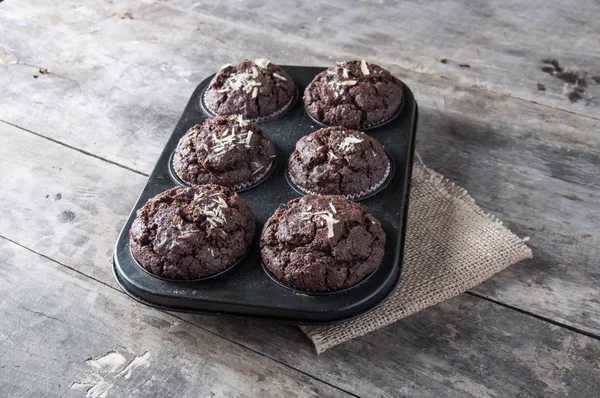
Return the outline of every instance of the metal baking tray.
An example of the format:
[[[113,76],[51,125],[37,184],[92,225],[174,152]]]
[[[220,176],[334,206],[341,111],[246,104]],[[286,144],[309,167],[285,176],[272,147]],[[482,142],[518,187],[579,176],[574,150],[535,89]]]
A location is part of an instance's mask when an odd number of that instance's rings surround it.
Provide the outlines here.
[[[360,205],[380,220],[386,235],[385,254],[381,265],[367,278],[351,288],[324,294],[314,294],[294,290],[275,282],[261,264],[259,240],[263,225],[279,206],[300,195],[288,182],[285,175],[287,161],[298,139],[324,126],[311,118],[304,109],[302,98],[303,90],[317,74],[326,69],[319,67],[281,66],[293,79],[297,87],[297,100],[277,119],[259,123],[278,149],[277,160],[270,175],[260,184],[239,194],[248,202],[257,219],[256,236],[247,255],[229,270],[215,277],[199,281],[170,281],[156,277],[145,271],[132,256],[129,245],[129,230],[139,208],[155,195],[180,184],[171,171],[171,157],[179,140],[189,128],[211,116],[202,103],[202,94],[212,78],[208,77],[195,90],[122,230],[118,238],[113,259],[114,275],[119,286],[134,299],[153,307],[175,311],[265,318],[304,324],[334,323],[356,317],[377,307],[392,293],[400,280],[414,147],[418,116],[418,108],[411,90],[402,82],[404,96],[401,110],[389,121],[379,126],[363,129],[381,143],[395,165],[393,173],[387,186],[375,195],[360,201]]]

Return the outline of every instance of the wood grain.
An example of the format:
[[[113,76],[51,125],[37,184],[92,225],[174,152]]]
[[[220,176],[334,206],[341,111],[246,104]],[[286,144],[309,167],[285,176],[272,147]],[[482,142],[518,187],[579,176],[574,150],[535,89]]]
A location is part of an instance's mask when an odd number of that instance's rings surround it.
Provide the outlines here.
[[[434,79],[422,74],[412,73],[404,78],[420,100],[421,118],[418,137],[418,151],[427,164],[465,187],[484,209],[497,215],[520,235],[532,237],[530,243],[534,250],[534,259],[501,273],[474,290],[479,294],[592,333],[600,332],[599,293],[595,287],[600,282],[594,260],[599,255],[600,238],[598,214],[595,210],[600,192],[600,178],[596,172],[596,165],[600,163],[600,138],[595,120],[472,88],[455,86],[443,79]],[[143,183],[143,179],[112,167],[100,176],[91,176],[91,181],[102,181],[108,192],[99,195],[99,202],[107,212],[117,212],[119,221],[123,220]],[[152,154],[160,151],[162,143],[149,136],[133,147],[124,146],[135,157],[144,155],[147,162]],[[56,254],[58,239],[73,239],[54,234],[48,234],[50,242],[31,238],[31,244],[38,246],[44,244]],[[91,184],[86,177],[75,175],[77,182],[70,189]],[[66,156],[58,152],[50,163],[58,165]],[[101,232],[90,240],[105,239],[110,242],[110,236]],[[53,187],[55,177],[49,174],[43,183]],[[45,223],[46,228],[66,228],[61,224]],[[80,250],[81,245],[67,245],[66,250]],[[112,194],[123,198],[115,204],[110,198]],[[37,144],[32,143],[28,153],[35,154]],[[17,183],[17,190],[32,190]],[[24,168],[18,175],[25,175],[31,172]],[[93,219],[89,225],[96,225],[99,220]],[[120,226],[120,222],[112,227],[115,232]],[[42,199],[47,193],[35,193]],[[16,202],[22,193],[15,193]],[[89,173],[99,169],[94,165]],[[128,185],[138,187],[128,191]],[[399,75],[401,70],[390,68]],[[98,273],[96,267],[88,272]],[[6,152],[13,152],[7,145]],[[25,228],[20,234],[27,235]]]
[[[168,315],[136,303],[114,288],[106,286],[0,238],[0,287],[6,296],[0,305],[0,350],[9,353],[1,363],[0,395],[26,397],[49,396],[207,396],[346,396],[341,389],[360,396],[481,397],[516,396],[592,396],[600,385],[599,345],[597,340],[566,330],[476,298],[464,295],[405,319],[383,330],[355,340],[316,356],[297,328],[280,324],[211,317]]]
[[[232,24],[243,22],[246,29],[262,30],[293,45],[309,45],[312,53],[337,56],[346,59],[364,58],[435,76],[441,76],[455,82],[599,118],[600,92],[600,62],[599,29],[588,16],[600,14],[600,3],[592,0],[577,1],[577,8],[566,2],[558,2],[509,0],[499,3],[456,0],[439,2],[423,1],[370,1],[350,2],[339,0],[316,6],[312,3],[287,0],[274,2],[254,0],[235,3],[203,1],[171,0],[167,6],[199,14],[201,18],[211,17]]]
[[[563,378],[576,381],[578,390],[584,392],[595,387],[594,369],[584,353],[596,349],[596,341],[476,298],[462,297],[416,315],[385,329],[335,348],[316,358],[308,340],[294,327],[259,322],[175,315],[229,339],[353,393],[368,396],[374,391],[383,396],[394,396],[397,390],[406,395],[439,396],[511,396],[519,392],[528,395],[538,390],[557,395],[561,395]],[[35,175],[35,185],[17,178],[0,177],[0,183],[7,188],[0,202],[0,234],[114,287],[109,261],[116,234],[145,177],[4,124],[0,124],[5,144],[0,155],[2,169],[10,169],[15,176]],[[75,242],[59,243],[79,234],[86,237]],[[592,372],[585,383],[576,375]],[[580,351],[572,352],[573,340],[582,347]],[[133,301],[127,300],[122,306],[137,308]],[[114,310],[113,306],[103,310],[108,317]],[[95,210],[87,210],[90,203],[97,203]],[[372,365],[365,371],[365,356]],[[43,156],[36,155],[41,147],[45,148]],[[119,187],[119,196],[109,190]],[[70,211],[74,217],[60,215]],[[570,361],[562,368],[563,361]],[[119,185],[131,185],[131,189]],[[459,334],[459,343],[454,342]]]
[[[319,7],[287,1],[247,1],[235,4],[150,0],[113,2],[28,0],[0,5],[0,118],[53,140],[57,143],[0,122],[0,169],[0,234],[105,283],[113,284],[108,263],[117,234],[143,184],[158,155],[196,84],[223,63],[263,56],[282,64],[328,65],[339,59],[364,58],[381,63],[413,88],[421,109],[418,150],[426,163],[466,188],[483,208],[501,218],[521,236],[529,236],[535,259],[510,268],[474,289],[477,294],[596,335],[600,332],[599,253],[600,237],[597,205],[600,193],[599,82],[600,50],[597,27],[590,22],[600,4],[590,0],[569,4],[513,1],[475,6],[467,2],[330,2]],[[300,332],[288,326],[187,316],[194,324],[360,395],[477,396],[591,396],[598,386],[597,341],[474,298],[459,297],[364,338],[352,341],[315,358]],[[3,328],[25,319],[33,325],[59,322],[33,312],[8,310],[5,303],[30,302],[34,311],[59,319],[66,310],[68,334],[49,331],[54,354],[31,364],[24,343],[11,360],[23,362],[27,382],[16,382],[24,396],[40,392],[31,381],[51,364],[57,368],[46,380],[62,383],[59,372],[97,379],[78,358],[82,348],[64,349],[67,337],[76,336],[99,350],[88,357],[105,355],[120,338],[114,328],[96,344],[86,341],[87,325],[65,304],[55,307],[15,286],[9,287],[21,296],[6,295],[0,308],[11,315],[0,322],[0,346],[15,338]],[[28,252],[13,264],[41,266],[34,291],[53,298],[54,288],[43,282],[76,278],[77,283],[65,283],[73,293],[96,295],[108,288],[73,275]],[[141,337],[138,310],[156,317],[169,317],[136,305],[117,294],[111,304],[92,312],[96,318],[123,325]],[[130,340],[125,361],[144,362],[141,342]],[[22,338],[43,353],[43,335],[28,332]],[[217,368],[236,380],[245,380],[242,368],[230,371],[225,360]],[[282,391],[295,391],[299,378],[291,371]],[[0,267],[14,263],[11,245],[0,257]],[[162,348],[165,363],[181,353]],[[205,344],[170,340],[203,351]],[[216,394],[240,392],[237,382]],[[263,362],[241,348],[238,357]],[[200,367],[200,361],[186,355],[185,363]],[[207,359],[217,355],[209,338]],[[307,393],[329,394],[318,385]],[[364,360],[378,364],[365,372]],[[30,287],[24,273],[14,273]],[[137,393],[153,384],[150,377]],[[276,366],[266,359],[262,367]]]
[[[0,238],[0,290],[4,293],[0,305],[0,350],[2,357],[0,368],[0,397],[83,397],[166,396],[188,397],[275,396],[349,396],[344,392],[222,338],[168,315],[136,303],[123,294]]]
[[[285,326],[254,321],[232,320],[195,316],[185,316],[191,321],[294,367],[311,373],[326,381],[362,396],[451,397],[536,397],[571,396],[592,397],[600,386],[600,363],[597,356],[600,346],[597,339],[587,337],[467,295],[462,295],[402,320],[386,328],[332,348],[315,358],[311,348],[303,344],[304,338],[298,331]]]
[[[557,57],[575,52],[584,59],[579,70],[572,58],[562,64],[565,69],[600,75],[598,45],[583,52],[574,50],[570,38],[555,39],[552,32],[541,42],[537,36],[523,40],[497,40],[496,34],[512,33],[516,21],[505,21],[510,13],[520,17],[518,6],[513,4],[508,10],[473,7],[467,12],[454,2],[445,2],[443,6],[456,11],[442,21],[444,13],[435,10],[436,4],[406,3],[401,7],[368,3],[342,7],[342,2],[309,10],[310,6],[289,6],[290,11],[300,8],[299,20],[281,11],[285,2],[274,11],[264,9],[275,6],[270,2],[244,2],[245,6],[204,6],[200,3],[184,3],[175,7],[172,1],[77,2],[70,0],[59,5],[46,1],[7,3],[0,18],[6,27],[0,36],[0,84],[6,87],[0,109],[0,117],[4,120],[138,170],[149,172],[159,151],[194,87],[222,64],[248,57],[265,56],[281,64],[328,65],[339,59],[366,57],[394,70],[413,87],[423,74],[433,81],[444,79],[447,87],[487,89],[489,85],[508,86],[498,92],[508,96],[513,90],[537,90],[538,82],[547,88],[537,96],[517,95],[540,103],[554,92],[571,113],[574,105],[598,120],[598,85],[588,76],[586,94],[589,98],[572,104],[567,97],[572,89],[564,86],[565,81],[541,71],[541,57]],[[563,31],[572,33],[583,47],[593,40],[593,28],[567,17]],[[390,40],[388,36],[389,26],[405,28],[398,20],[409,20],[420,40]],[[490,37],[473,48],[465,44],[464,29],[482,30],[484,26],[491,29]],[[536,23],[543,24],[557,15],[572,15],[561,9],[569,5],[545,6]],[[479,51],[485,54],[477,57],[495,78],[477,75],[466,79],[459,78],[463,73],[475,73],[479,68],[470,58]],[[355,15],[366,11],[381,23],[354,22]],[[578,10],[591,16],[598,6],[585,1]],[[417,97],[423,107],[432,107],[435,97]],[[363,44],[348,45],[355,36],[373,37]],[[438,55],[430,45],[453,51],[453,55]],[[331,25],[329,15],[338,15],[345,23]],[[503,16],[497,27],[489,20],[498,14]],[[310,25],[295,25],[306,18],[312,21]],[[469,68],[457,66],[462,61],[473,65]],[[461,60],[463,51],[469,52],[468,60]],[[316,13],[326,14],[318,24]],[[439,59],[451,59],[450,63],[442,64]],[[49,74],[40,74],[40,68],[49,70]],[[445,73],[434,72],[440,68],[449,70]],[[416,65],[430,65],[425,70]],[[433,36],[422,35],[421,29]],[[538,44],[533,49],[530,40]]]

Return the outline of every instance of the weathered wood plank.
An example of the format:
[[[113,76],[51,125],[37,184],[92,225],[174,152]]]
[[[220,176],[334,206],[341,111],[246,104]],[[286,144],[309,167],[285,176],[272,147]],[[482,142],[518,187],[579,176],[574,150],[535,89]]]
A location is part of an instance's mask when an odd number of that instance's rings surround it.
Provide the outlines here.
[[[560,362],[569,358],[569,380],[576,380],[581,391],[594,387],[592,376],[580,382],[576,372],[595,371],[580,352],[563,354],[561,342],[566,331],[495,305],[468,297],[462,297],[432,309],[383,330],[333,349],[316,358],[305,337],[292,326],[214,318],[185,317],[194,323],[352,392],[369,396],[374,391],[382,395],[392,395],[397,391],[405,391],[405,395],[442,396],[487,395],[509,396],[522,390],[525,395],[538,389],[557,394],[561,392],[561,382],[550,378],[562,376]],[[21,180],[0,176],[0,181],[5,193],[0,201],[0,234],[114,286],[109,261],[116,234],[145,177],[72,150],[5,124],[0,124],[4,144],[0,150],[0,169],[12,171],[11,175],[36,175],[36,184],[23,184]],[[94,226],[106,226],[105,237],[97,235],[61,246],[56,243],[75,234],[94,234]],[[124,196],[112,206],[120,210],[112,211],[108,202],[118,196],[112,191],[119,181],[132,186],[129,190],[120,188]],[[459,345],[442,336],[455,336],[455,332],[462,336]],[[585,338],[572,333],[565,346]],[[95,211],[86,210],[86,204],[100,202]],[[64,211],[72,211],[76,217],[58,216]],[[62,197],[58,202],[52,198],[59,191]],[[512,358],[513,351],[528,353]],[[365,369],[364,357],[369,358],[369,370]],[[43,156],[36,156],[42,146],[45,150]],[[54,221],[55,216],[64,219],[64,223]],[[588,343],[582,344],[582,350],[589,350]],[[479,369],[480,364],[495,371]],[[463,369],[460,374],[453,373],[455,369]],[[64,168],[55,172],[54,165]],[[16,213],[5,213],[6,208]]]
[[[577,1],[577,8],[566,2],[558,2],[510,0],[499,3],[462,1],[458,0],[440,2],[418,1],[366,1],[349,3],[343,0],[331,1],[318,7],[311,3],[288,0],[274,2],[254,0],[235,3],[204,1],[172,0],[166,5],[236,24],[242,22],[248,30],[260,29],[294,44],[310,44],[312,52],[323,55],[344,54],[345,58],[366,58],[431,75],[442,76],[453,81],[599,118],[598,107],[600,103],[600,48],[598,40],[599,32],[592,15],[600,15],[600,4],[594,0]],[[559,66],[557,70],[548,60],[555,60]]]
[[[125,295],[0,238],[0,291],[4,292],[0,305],[0,397],[96,397],[153,396],[194,397],[266,396],[349,396],[343,392],[229,341],[168,315],[135,303]]]
[[[577,106],[598,120],[598,84],[587,76],[586,100],[571,104],[567,97],[573,88],[564,87],[563,81],[540,70],[542,57],[560,57],[564,67],[595,76],[600,57],[598,46],[589,46],[594,28],[573,17],[574,7],[559,4],[545,5],[534,20],[515,26],[513,14],[521,17],[518,4],[496,10],[493,5],[469,8],[454,2],[444,2],[447,15],[437,10],[433,4],[403,3],[402,7],[368,3],[351,6],[341,2],[321,7],[277,3],[276,8],[302,11],[297,19],[287,12],[274,15],[272,2],[244,2],[242,6],[222,5],[175,7],[169,2],[144,1],[100,2],[62,2],[60,8],[48,0],[40,2],[6,3],[0,16],[4,30],[0,36],[0,84],[6,88],[0,108],[0,119],[58,139],[106,158],[146,172],[150,170],[162,144],[196,84],[223,63],[247,57],[266,56],[282,64],[331,64],[337,59],[360,57],[376,60],[391,68],[411,85],[426,72],[432,80],[447,79],[445,87],[491,87],[502,93],[508,93],[539,102],[556,95],[556,101],[547,104],[559,107],[561,101],[568,101],[564,108],[575,112]],[[558,20],[569,26],[528,35],[519,30],[552,20],[553,15],[569,16]],[[465,29],[479,30],[482,25],[490,29],[490,37],[481,43],[465,46],[465,40],[472,41]],[[411,26],[415,32],[400,40],[384,40],[390,33]],[[576,11],[592,15],[598,6],[586,1]],[[432,97],[418,97],[422,106],[431,107],[440,92],[435,92]],[[543,84],[547,90],[534,97],[517,90],[537,90],[537,83]],[[496,39],[505,33],[523,36],[524,40]],[[367,12],[370,20],[356,23],[356,14]],[[340,23],[330,24],[332,14],[340,17]],[[39,74],[39,68],[49,69],[50,74]],[[319,24],[314,13],[324,13]],[[441,58],[453,60],[446,65],[439,62]],[[572,46],[573,37],[578,37],[578,46]],[[467,61],[471,68],[456,66]],[[146,148],[147,140],[157,144]],[[481,59],[479,67],[472,58]]]
[[[131,209],[132,205],[143,188],[146,177],[86,155],[0,122],[0,134],[2,141],[0,148],[0,185],[7,193],[0,198],[0,235],[8,238],[105,282],[111,281],[110,261],[118,233]]]
[[[332,348],[315,358],[311,349],[302,343],[303,337],[300,332],[280,325],[238,320],[187,316],[191,321],[272,357],[315,375],[333,384],[363,396],[452,397],[542,397],[564,396],[593,397],[600,386],[600,363],[598,357],[600,346],[599,341],[467,295],[462,295],[423,311],[381,330]],[[259,328],[261,333],[252,333]]]
[[[136,303],[117,291],[78,274],[0,238],[0,287],[5,294],[0,306],[0,350],[6,353],[0,366],[0,396],[58,396],[130,396],[342,396],[342,392],[228,341],[232,340],[303,371],[316,378],[362,396],[479,397],[510,396],[592,396],[600,385],[599,345],[597,340],[552,325],[488,302],[464,295],[411,317],[383,330],[334,348],[317,357],[298,329],[280,324],[194,316],[184,317],[202,328]],[[209,329],[229,340],[218,337],[200,328]]]

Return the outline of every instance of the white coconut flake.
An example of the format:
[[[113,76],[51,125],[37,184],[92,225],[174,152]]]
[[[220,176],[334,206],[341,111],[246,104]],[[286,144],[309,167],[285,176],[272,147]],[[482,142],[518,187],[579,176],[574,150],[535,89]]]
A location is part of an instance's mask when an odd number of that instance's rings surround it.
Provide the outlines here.
[[[355,144],[357,144],[363,141],[364,140],[354,137],[345,137],[343,141],[340,145],[340,150],[341,150],[346,153],[347,153],[354,150],[355,148]]]
[[[260,167],[254,171],[251,175],[255,175],[256,174],[263,169],[264,169],[264,166],[262,166]]]
[[[340,221],[333,218],[333,213],[328,211],[320,211],[312,213],[310,211],[312,208],[312,206],[308,206],[305,211],[300,212],[300,214],[304,220],[310,220],[314,216],[318,216],[326,222],[328,233],[327,237],[331,239],[334,235],[334,230],[333,226]],[[330,203],[330,204],[335,213],[335,207]]]
[[[257,65],[262,68],[267,68],[270,62],[270,61],[264,58],[259,58],[261,59],[257,59],[254,61],[256,65]]]
[[[258,88],[256,87],[254,87],[252,91],[252,98],[256,98],[258,94]]]
[[[241,90],[248,94],[252,92],[255,87],[261,86],[261,83],[254,80],[258,75],[258,71],[253,66],[252,73],[236,73],[229,76],[225,82],[223,90]]]
[[[335,215],[337,212],[334,206],[330,201],[329,204],[329,205],[332,210],[332,211]]]
[[[357,81],[355,80],[346,80],[339,83],[343,86],[353,86],[357,84]]]
[[[328,158],[333,160],[334,159],[338,159],[338,156],[334,153],[332,151],[328,151],[327,156],[328,154]]]
[[[364,75],[369,75],[370,73],[366,62],[363,58],[363,60],[361,60],[361,64],[360,65],[361,71],[363,74]]]
[[[327,237],[330,238],[334,237],[334,228],[333,230],[334,224],[335,224],[339,222],[339,220],[334,219],[332,214],[328,212],[325,213],[327,214],[320,214],[319,216],[327,222],[328,233]]]
[[[228,208],[228,205],[226,201],[220,196],[219,195],[218,199],[220,206],[224,208]]]
[[[284,77],[285,76],[279,75],[280,74],[274,72],[273,75],[275,77],[281,80],[286,81],[288,80]]]
[[[347,79],[349,78],[348,69],[344,68],[343,67],[342,76]]]
[[[348,142],[352,144],[356,144],[364,141],[362,140],[364,139],[360,139],[355,137],[345,137],[344,140],[346,142]]]
[[[240,114],[241,115],[237,115],[237,122],[240,127],[244,127],[248,125],[249,123],[249,121],[244,119],[242,115]]]

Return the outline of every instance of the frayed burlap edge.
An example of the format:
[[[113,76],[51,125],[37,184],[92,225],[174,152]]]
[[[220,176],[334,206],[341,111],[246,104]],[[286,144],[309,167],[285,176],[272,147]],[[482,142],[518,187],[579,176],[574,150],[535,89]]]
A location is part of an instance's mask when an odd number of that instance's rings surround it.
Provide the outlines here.
[[[335,325],[315,326],[300,326],[301,330],[312,340],[317,352],[321,353],[333,346],[381,328],[421,310],[460,294],[482,282],[496,273],[521,260],[532,257],[531,249],[524,244],[527,239],[521,239],[507,229],[492,215],[481,210],[466,191],[420,163],[414,163],[403,269],[399,286],[389,299],[376,309],[356,319]]]

